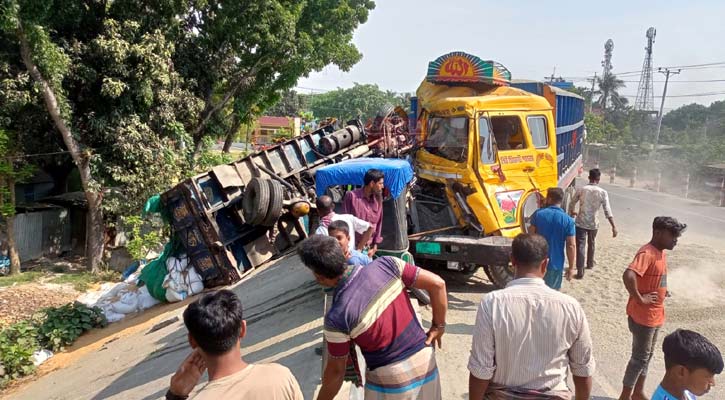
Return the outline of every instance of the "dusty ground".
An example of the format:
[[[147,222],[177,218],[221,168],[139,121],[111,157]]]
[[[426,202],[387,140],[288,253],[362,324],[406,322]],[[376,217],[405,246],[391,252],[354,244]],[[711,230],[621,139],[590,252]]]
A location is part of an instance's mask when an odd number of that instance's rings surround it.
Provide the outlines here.
[[[0,329],[16,322],[29,318],[36,312],[47,307],[64,305],[75,300],[79,293],[67,285],[62,285],[42,283],[28,283],[9,287],[0,288]]]

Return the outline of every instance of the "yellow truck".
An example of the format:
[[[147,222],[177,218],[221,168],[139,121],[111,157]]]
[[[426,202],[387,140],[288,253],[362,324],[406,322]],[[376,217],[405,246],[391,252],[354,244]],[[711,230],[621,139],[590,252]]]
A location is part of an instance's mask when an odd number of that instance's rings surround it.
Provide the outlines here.
[[[527,230],[530,215],[540,206],[548,188],[559,186],[566,189],[567,199],[572,195],[573,180],[582,169],[582,157],[584,98],[545,83],[526,81],[512,81],[510,72],[501,64],[461,52],[455,52],[443,56],[429,64],[428,74],[417,90],[417,101],[413,102],[418,140],[413,158],[416,180],[408,208],[411,216],[410,248],[418,264],[440,263],[451,269],[471,271],[482,265],[490,278],[497,286],[502,286],[512,278],[513,272],[508,263],[510,239]]]

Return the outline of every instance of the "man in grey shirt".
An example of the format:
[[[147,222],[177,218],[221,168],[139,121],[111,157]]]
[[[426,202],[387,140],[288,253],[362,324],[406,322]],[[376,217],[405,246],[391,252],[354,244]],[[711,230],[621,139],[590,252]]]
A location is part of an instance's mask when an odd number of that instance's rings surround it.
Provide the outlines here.
[[[569,214],[575,217],[576,229],[576,240],[577,254],[576,258],[577,270],[577,274],[575,278],[582,279],[584,275],[584,271],[585,249],[586,249],[586,269],[592,269],[594,265],[595,241],[599,226],[599,222],[597,218],[597,213],[600,207],[604,210],[605,216],[611,225],[613,238],[617,236],[617,229],[615,225],[609,200],[607,191],[600,187],[599,184],[601,173],[599,169],[596,168],[589,171],[589,183],[576,191],[569,208]],[[575,210],[576,203],[580,203],[579,211]]]
[[[592,353],[592,345],[588,323],[581,305],[572,297],[547,287],[542,279],[546,272],[548,261],[548,246],[545,238],[535,234],[521,234],[514,239],[512,246],[512,263],[515,269],[515,279],[504,289],[487,294],[479,305],[472,340],[472,347],[468,365],[470,400],[501,400],[513,398],[545,398],[553,400],[570,399],[572,393],[567,384],[568,370],[572,371],[576,400],[589,400],[595,363]]]

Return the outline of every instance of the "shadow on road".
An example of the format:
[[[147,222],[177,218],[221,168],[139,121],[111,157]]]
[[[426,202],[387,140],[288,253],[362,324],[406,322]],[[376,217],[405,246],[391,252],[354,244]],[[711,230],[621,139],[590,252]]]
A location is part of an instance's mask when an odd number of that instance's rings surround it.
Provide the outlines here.
[[[276,272],[269,269],[260,273],[253,279],[244,282],[232,290],[240,297],[245,308],[244,314],[248,324],[248,333],[242,342],[242,351],[247,362],[277,362],[289,368],[299,381],[305,398],[311,398],[319,382],[320,368],[318,364],[310,365],[310,361],[320,359],[314,353],[314,346],[321,343],[321,324],[323,297],[320,289],[307,271],[280,271],[280,265]],[[182,320],[160,330],[158,334],[163,336],[155,342],[160,348],[147,356],[141,361],[129,367],[117,365],[116,369],[124,372],[93,397],[94,400],[114,397],[154,399],[163,398],[168,386],[168,379],[191,350],[187,342],[187,333]]]

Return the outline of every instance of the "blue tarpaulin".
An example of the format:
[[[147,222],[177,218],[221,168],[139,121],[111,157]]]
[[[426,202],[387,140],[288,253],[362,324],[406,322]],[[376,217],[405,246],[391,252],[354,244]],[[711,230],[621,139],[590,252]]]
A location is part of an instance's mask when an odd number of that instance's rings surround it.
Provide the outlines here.
[[[362,186],[365,173],[370,169],[377,169],[382,170],[385,176],[384,181],[386,187],[394,198],[398,197],[405,187],[413,178],[413,169],[408,161],[399,159],[369,158],[360,158],[358,159],[348,160],[320,168],[315,174],[317,196],[323,195],[328,187],[338,185],[349,185]]]

